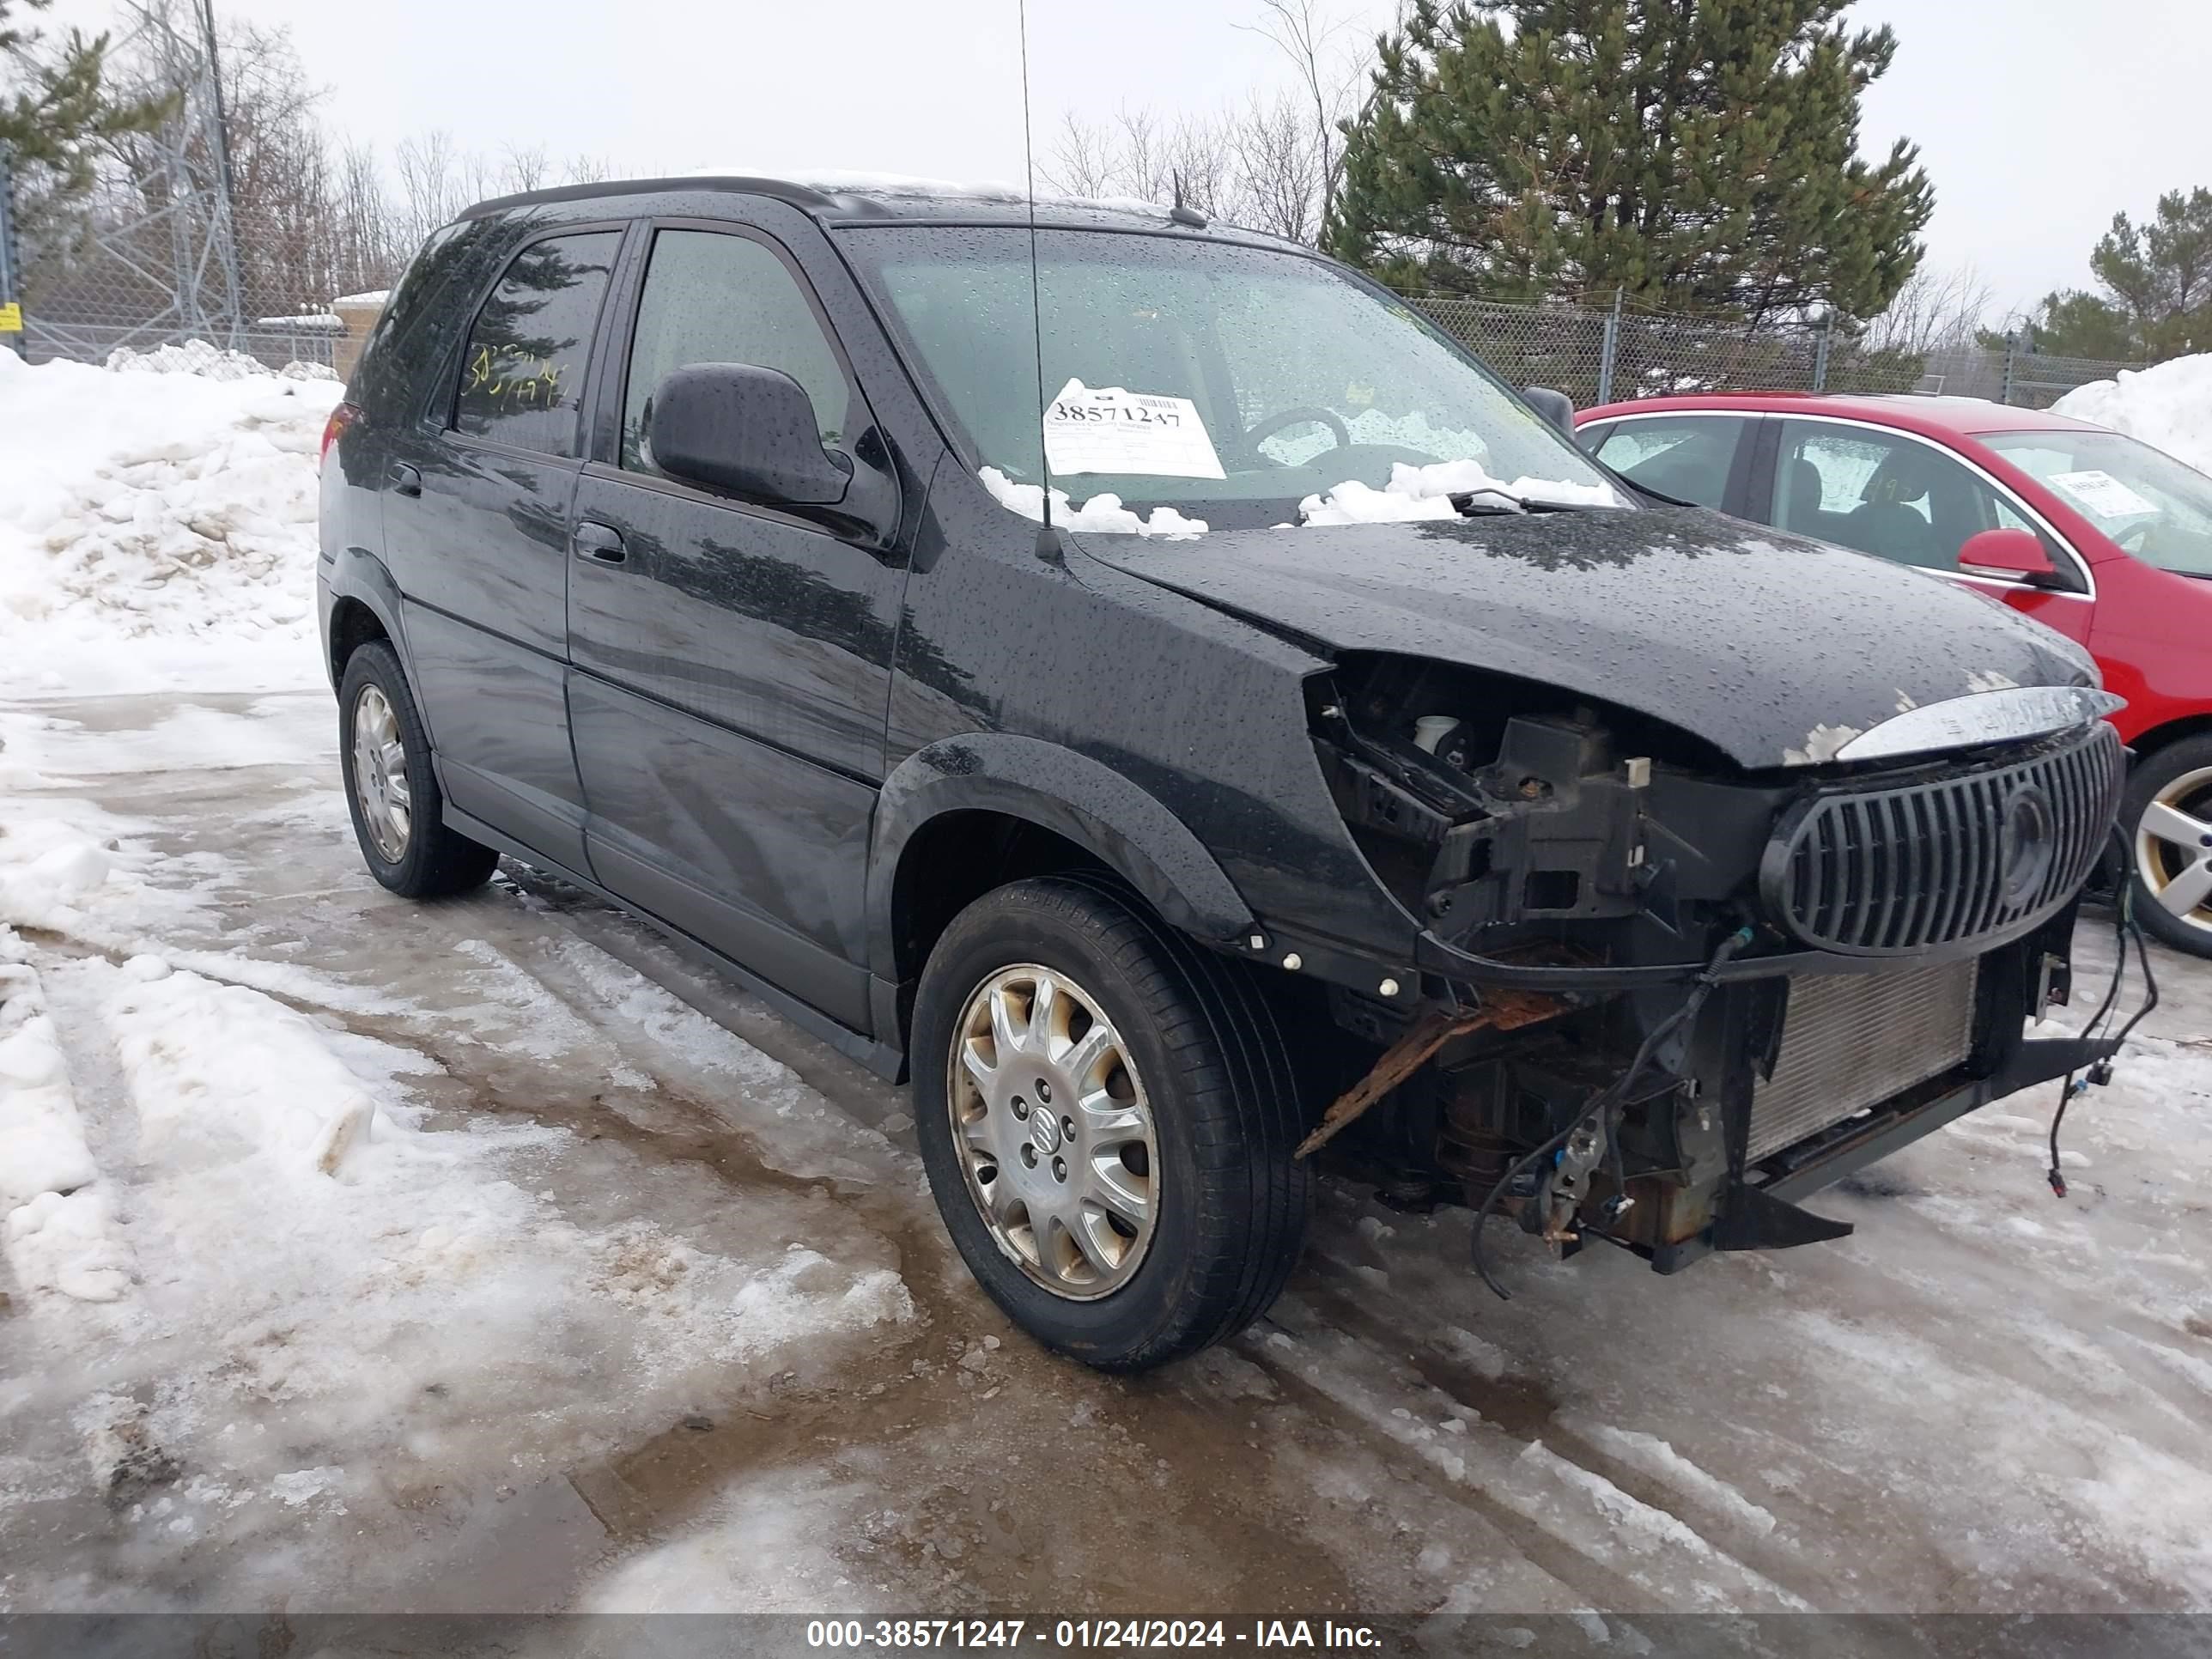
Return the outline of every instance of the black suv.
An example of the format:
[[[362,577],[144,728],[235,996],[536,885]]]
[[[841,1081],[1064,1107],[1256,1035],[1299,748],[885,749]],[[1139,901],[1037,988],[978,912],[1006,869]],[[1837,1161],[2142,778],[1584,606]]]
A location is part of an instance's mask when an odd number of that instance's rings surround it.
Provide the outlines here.
[[[349,799],[364,858],[387,888],[426,898],[481,884],[503,852],[636,911],[887,1078],[913,1073],[919,1138],[945,1224],[984,1289],[1040,1340],[1102,1367],[1142,1368],[1224,1338],[1269,1305],[1299,1249],[1316,1151],[1401,1205],[1470,1204],[1479,1270],[1486,1224],[1516,1224],[1566,1249],[1602,1237],[1671,1272],[1706,1251],[1791,1245],[1848,1231],[1796,1206],[1804,1194],[2020,1085],[2086,1065],[2111,1045],[2026,1039],[2023,1024],[2065,995],[2075,900],[2112,820],[2123,759],[2088,659],[2062,639],[1954,585],[1641,493],[1575,450],[1556,394],[1517,396],[1399,299],[1305,249],[1172,212],[702,177],[557,190],[486,203],[432,236],[380,318],[326,441],[319,581]]]

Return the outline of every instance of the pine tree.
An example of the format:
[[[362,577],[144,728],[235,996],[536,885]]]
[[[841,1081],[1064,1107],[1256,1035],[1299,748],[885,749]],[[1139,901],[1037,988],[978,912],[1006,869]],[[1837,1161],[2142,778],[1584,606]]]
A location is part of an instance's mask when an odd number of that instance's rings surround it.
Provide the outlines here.
[[[167,115],[166,101],[114,96],[104,80],[109,37],[71,31],[51,46],[25,22],[25,14],[47,10],[52,0],[0,0],[0,149],[9,155],[16,193],[17,228],[28,257],[69,240],[76,216],[95,185],[101,145],[124,134],[150,130]]]
[[[2051,355],[2149,362],[2212,350],[2212,190],[2200,185],[2186,195],[2178,189],[2160,197],[2154,216],[2139,228],[2122,211],[2089,257],[2091,269],[2104,294],[2065,289],[2047,295],[2032,319],[2039,349]]]
[[[1417,0],[1401,28],[1381,40],[1371,95],[1347,131],[1343,184],[1326,242],[1332,252],[1397,283],[1528,300],[1624,290],[1633,301],[1721,313],[1757,325],[1827,306],[1849,321],[1878,314],[1914,271],[1934,195],[1911,144],[1900,141],[1878,166],[1857,156],[1860,94],[1889,67],[1896,43],[1888,28],[1849,32],[1837,21],[1849,0]]]

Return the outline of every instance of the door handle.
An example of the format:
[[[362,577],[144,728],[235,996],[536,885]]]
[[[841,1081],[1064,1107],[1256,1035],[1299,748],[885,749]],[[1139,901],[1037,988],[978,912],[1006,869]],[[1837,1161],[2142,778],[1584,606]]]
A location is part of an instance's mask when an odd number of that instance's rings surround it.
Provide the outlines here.
[[[592,520],[582,520],[578,523],[572,532],[572,545],[579,556],[609,564],[621,564],[626,561],[626,549],[621,534],[611,526]]]
[[[422,481],[419,471],[412,465],[402,463],[394,463],[389,469],[388,476],[394,492],[399,495],[410,498],[418,497],[422,495]]]

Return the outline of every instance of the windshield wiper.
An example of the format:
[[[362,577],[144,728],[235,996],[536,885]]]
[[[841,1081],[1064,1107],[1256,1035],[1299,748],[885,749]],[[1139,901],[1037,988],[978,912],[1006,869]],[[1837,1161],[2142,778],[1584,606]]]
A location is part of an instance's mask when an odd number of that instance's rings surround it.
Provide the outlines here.
[[[1532,511],[1532,504],[1504,490],[1486,489],[1451,493],[1448,498],[1462,516],[1522,515]]]

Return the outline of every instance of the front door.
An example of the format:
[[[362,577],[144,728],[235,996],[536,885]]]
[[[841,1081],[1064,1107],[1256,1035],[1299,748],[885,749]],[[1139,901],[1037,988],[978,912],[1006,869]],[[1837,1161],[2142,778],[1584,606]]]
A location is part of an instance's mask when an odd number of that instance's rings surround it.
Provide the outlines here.
[[[680,483],[655,466],[647,438],[652,391],[669,371],[697,362],[748,362],[787,372],[810,393],[824,447],[852,453],[872,418],[797,268],[769,239],[728,226],[662,225],[653,231],[624,363],[614,452],[586,468],[575,499],[568,624],[574,669],[568,692],[592,869],[604,884],[853,1028],[867,1028],[864,891],[869,825],[881,779],[891,659],[906,569],[896,550],[846,524],[751,505]]]
[[[443,789],[452,806],[572,870],[584,871],[583,798],[572,754],[564,702],[569,511],[580,467],[580,414],[590,351],[622,233],[614,228],[539,239],[517,252],[476,315],[453,380],[428,418],[398,434],[386,490],[386,547],[400,590],[415,689],[436,751]]]
[[[2093,610],[2086,573],[2079,560],[2014,497],[1949,451],[1923,438],[1888,428],[1813,419],[1783,421],[1768,511],[1759,515],[1780,527],[1938,573],[1992,592],[2009,605],[2087,647]],[[1965,574],[1958,554],[1972,535],[1994,528],[2021,528],[2037,535],[2066,586],[2056,588]]]

